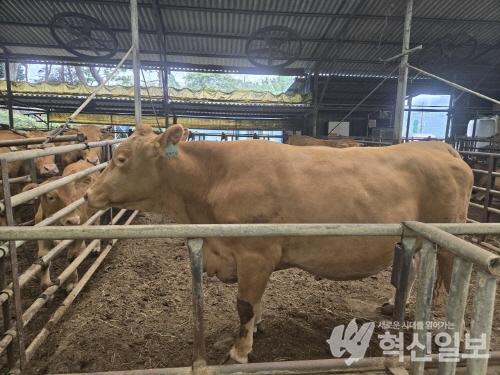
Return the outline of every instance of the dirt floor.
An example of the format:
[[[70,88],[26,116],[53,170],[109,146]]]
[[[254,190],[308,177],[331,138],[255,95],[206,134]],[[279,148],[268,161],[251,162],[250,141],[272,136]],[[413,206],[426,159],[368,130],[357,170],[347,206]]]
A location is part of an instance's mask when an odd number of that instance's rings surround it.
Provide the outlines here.
[[[191,282],[187,249],[183,239],[150,239],[146,240],[125,240],[118,242],[101,267],[34,358],[30,371],[34,374],[134,369],[186,366],[191,365],[192,335]],[[253,362],[331,358],[327,341],[334,326],[347,323],[354,317],[358,318],[358,322],[390,320],[376,309],[394,293],[390,283],[390,269],[361,281],[341,282],[318,280],[299,269],[274,272],[264,298],[264,332],[257,335],[254,343]],[[238,319],[235,307],[236,287],[204,276],[207,353],[209,364],[217,364],[224,358],[237,327]],[[29,325],[30,340],[63,299],[63,293],[43,308],[42,315]],[[169,223],[168,219],[158,215],[140,214],[133,224],[152,224]],[[492,348],[500,350],[500,297],[497,304]],[[374,335],[367,356],[382,355]],[[35,297],[39,292],[34,281],[26,289],[25,296]],[[27,249],[26,264],[34,259],[34,246]],[[65,263],[61,260],[55,267],[60,268]],[[376,332],[382,333],[383,328],[377,328]]]

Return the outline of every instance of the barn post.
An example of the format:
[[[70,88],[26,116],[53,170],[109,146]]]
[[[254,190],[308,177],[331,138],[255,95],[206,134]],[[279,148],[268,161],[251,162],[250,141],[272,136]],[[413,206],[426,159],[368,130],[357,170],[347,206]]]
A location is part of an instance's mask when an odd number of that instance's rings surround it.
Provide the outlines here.
[[[187,242],[190,258],[192,277],[192,289],[193,311],[193,369],[196,374],[197,370],[206,366],[206,356],[204,332],[203,301],[203,266],[202,251],[203,239],[199,238],[194,239],[189,239]]]
[[[394,131],[394,135],[393,139],[396,144],[401,142],[402,129],[404,117],[405,101],[407,87],[408,69],[407,62],[408,64],[408,53],[410,42],[410,34],[413,9],[413,0],[407,0],[406,10],[404,24],[402,50],[402,55],[399,68],[399,73],[397,89],[397,95],[395,107]]]
[[[15,326],[17,334],[17,340],[19,351],[19,364],[21,373],[23,373],[26,365],[25,338],[21,294],[19,282],[19,271],[18,266],[16,241],[13,240],[9,242],[9,247],[11,270],[12,283],[15,318]],[[11,194],[9,180],[8,160],[0,160],[1,174],[3,189],[6,221],[8,226],[14,226],[16,225],[13,214],[13,208],[11,200]],[[12,367],[10,371],[14,370]]]
[[[6,78],[7,100],[8,115],[9,123],[9,129],[13,129],[14,127],[13,111],[12,100],[12,89],[10,73],[10,62],[8,56],[5,60],[5,74]]]
[[[312,135],[313,137],[317,137],[318,132],[317,125],[318,120],[319,104],[319,75],[317,71],[314,75],[313,100],[314,106],[313,110],[312,127]]]
[[[131,31],[133,51],[132,53],[133,59],[133,66],[134,88],[134,102],[135,124],[136,128],[141,125],[141,76],[140,72],[141,68],[140,57],[139,41],[138,18],[138,11],[137,0],[130,0],[131,24]]]

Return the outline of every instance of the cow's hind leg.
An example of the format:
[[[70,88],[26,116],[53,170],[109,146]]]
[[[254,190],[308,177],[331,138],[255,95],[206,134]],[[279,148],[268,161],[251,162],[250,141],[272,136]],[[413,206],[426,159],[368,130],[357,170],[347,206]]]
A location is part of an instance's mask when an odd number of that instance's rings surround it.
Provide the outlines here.
[[[238,337],[229,354],[234,361],[241,363],[248,363],[248,354],[252,351],[253,341],[254,325],[256,318],[260,318],[260,302],[271,273],[273,268],[269,261],[259,254],[247,254],[242,256],[237,260],[238,284],[237,309],[240,320],[240,327]]]
[[[72,263],[74,259],[76,259],[80,254],[82,250],[85,246],[85,242],[81,240],[75,240],[73,244],[70,248],[67,255],[68,264]],[[68,293],[72,291],[79,279],[77,269],[68,277],[67,283],[65,289]]]

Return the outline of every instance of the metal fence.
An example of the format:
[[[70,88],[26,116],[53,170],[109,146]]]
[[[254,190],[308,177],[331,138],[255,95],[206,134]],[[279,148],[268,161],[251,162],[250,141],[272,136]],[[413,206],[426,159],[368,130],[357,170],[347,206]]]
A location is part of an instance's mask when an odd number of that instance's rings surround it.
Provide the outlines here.
[[[3,322],[2,336],[0,338],[0,354],[7,352],[7,361],[10,371],[24,370],[26,364],[46,338],[52,327],[60,318],[109,252],[116,241],[110,241],[77,285],[42,330],[26,348],[26,336],[24,330],[29,323],[99,244],[100,240],[92,240],[80,253],[57,277],[54,284],[43,291],[23,313],[22,308],[21,288],[40,273],[70,245],[75,241],[69,240],[59,242],[21,274],[19,272],[17,250],[27,242],[22,240],[0,244],[0,304],[2,304]],[[48,192],[75,181],[105,168],[107,162],[41,185],[33,189],[11,196],[10,183],[37,181],[36,169],[31,167],[31,176],[24,176],[20,178],[9,178],[9,162],[28,161],[32,167],[35,157],[63,154],[67,152],[97,147],[102,147],[104,159],[109,160],[112,153],[112,145],[121,142],[121,139],[96,142],[82,143],[53,147],[19,151],[0,154],[0,161],[2,176],[2,186],[4,198],[0,203],[0,215],[5,216],[8,225],[18,231],[14,217],[14,208],[26,203]],[[33,228],[48,230],[47,226],[55,223],[81,206],[86,203],[82,197],[36,224]],[[113,225],[125,218],[126,210],[121,210],[115,213],[110,208],[96,212],[82,226],[94,224],[103,218],[108,220]],[[7,285],[6,258],[10,256],[10,267],[12,282]],[[125,225],[129,224],[138,212],[133,212],[125,221]],[[11,322],[11,301],[14,301],[14,312],[15,320]],[[15,342],[18,346],[17,355],[14,346]],[[46,138],[37,141],[45,142]]]
[[[419,268],[419,278],[415,316],[419,341],[423,346],[417,350],[417,356],[423,356],[430,349],[425,339],[428,327],[424,322],[430,319],[437,252],[446,249],[455,255],[452,276],[452,280],[447,307],[447,321],[451,323],[448,333],[452,335],[459,333],[464,316],[471,276],[473,268],[479,287],[475,293],[470,334],[472,339],[479,339],[485,334],[487,345],[478,353],[482,355],[490,354],[492,363],[496,363],[500,356],[499,352],[489,353],[489,345],[492,328],[497,279],[500,274],[500,256],[490,252],[462,239],[456,235],[500,234],[500,224],[426,224],[418,222],[406,222],[402,224],[220,224],[172,225],[92,226],[80,227],[20,228],[0,227],[0,240],[16,241],[42,239],[102,239],[187,237],[191,265],[194,324],[193,331],[193,364],[192,368],[134,371],[130,374],[155,373],[169,374],[173,373],[216,374],[259,372],[259,374],[310,373],[319,369],[340,371],[342,367],[338,360],[327,360],[286,363],[269,363],[223,366],[206,366],[203,318],[202,251],[203,238],[224,237],[342,236],[401,236],[402,246],[396,248],[408,266],[414,254],[417,238],[423,238]],[[412,362],[398,363],[396,359],[380,358],[368,358],[355,365],[357,369],[364,367],[383,369],[389,366],[409,366],[413,375],[424,374],[424,362]],[[396,293],[396,317],[402,319],[406,300],[408,271],[399,274],[399,287]],[[466,362],[468,373],[477,375],[486,374],[489,358],[469,358]],[[440,362],[439,374],[454,374],[457,364],[453,362]],[[56,312],[50,320],[57,323],[61,314]],[[458,342],[452,342],[448,347],[458,351]],[[27,349],[27,359],[31,358],[33,344]]]

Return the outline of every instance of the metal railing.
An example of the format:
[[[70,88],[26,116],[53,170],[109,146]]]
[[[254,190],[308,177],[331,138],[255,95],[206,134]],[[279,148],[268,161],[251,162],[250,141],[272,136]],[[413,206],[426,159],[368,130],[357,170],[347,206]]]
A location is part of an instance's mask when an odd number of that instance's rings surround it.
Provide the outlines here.
[[[402,248],[394,250],[405,253],[410,262],[414,254],[416,238],[423,238],[420,261],[415,318],[417,323],[430,320],[433,288],[437,253],[444,248],[455,256],[452,275],[452,283],[448,298],[447,320],[452,323],[449,334],[459,333],[464,316],[471,273],[474,268],[480,288],[476,291],[470,335],[472,339],[480,339],[484,334],[487,340],[486,347],[480,350],[479,355],[488,354],[493,318],[493,312],[497,279],[500,275],[500,256],[492,253],[455,236],[469,234],[500,234],[500,224],[426,224],[418,222],[407,222],[400,224],[219,224],[173,225],[90,226],[86,227],[16,228],[0,227],[0,240],[71,239],[104,239],[188,237],[192,277],[193,312],[194,316],[193,362],[192,373],[203,373],[207,370],[203,324],[202,246],[203,238],[240,237],[327,236],[401,236]],[[277,363],[261,363],[263,364],[217,367],[216,373],[231,373],[226,370],[244,372],[257,365],[262,373],[278,373],[285,365]],[[488,358],[469,358],[466,363],[469,373],[477,375],[486,374]],[[398,319],[403,318],[406,284],[403,279],[396,293],[396,315]],[[439,366],[439,374],[455,374],[456,362],[441,362]],[[424,374],[424,362],[413,362],[408,364],[413,375]],[[420,342],[426,343],[427,325],[417,325],[416,332]],[[311,369],[325,365],[318,361],[308,361],[298,367]],[[391,360],[378,358],[367,358],[369,364],[386,365]],[[426,344],[416,351],[422,357],[429,349]],[[459,343],[451,343],[449,347],[458,350]],[[493,358],[498,359],[499,353],[493,353]],[[289,369],[286,373],[295,373],[294,369]],[[166,369],[161,373],[172,373]],[[188,374],[190,369],[184,369]]]
[[[471,151],[460,151],[460,153],[468,163],[476,166],[471,170],[477,175],[486,177],[486,180],[482,180],[485,186],[477,186],[477,177],[473,189],[473,194],[472,199],[476,196],[474,193],[479,192],[484,193],[482,200],[482,204],[470,201],[470,206],[481,210],[482,213],[481,222],[490,222],[492,213],[500,215],[500,209],[494,207],[494,197],[500,197],[500,191],[495,189],[494,190],[496,178],[500,176],[500,173],[496,172],[497,165],[500,158],[500,154],[492,153],[487,153]],[[485,165],[487,169],[478,169],[479,164]],[[478,162],[483,161],[482,164]]]
[[[27,241],[10,241],[0,245],[0,302],[3,314],[3,327],[0,339],[0,354],[7,350],[7,358],[8,366],[11,371],[18,369],[23,371],[27,363],[33,356],[34,351],[39,347],[38,341],[46,335],[49,330],[46,326],[29,347],[25,348],[25,341],[26,337],[24,329],[45,304],[60,288],[76,270],[77,268],[99,243],[99,240],[93,240],[61,273],[56,280],[56,284],[45,289],[26,310],[22,312],[22,304],[21,289],[39,274],[75,240],[67,240],[58,243],[21,274],[19,274],[17,252],[19,247],[23,246]],[[84,170],[43,184],[30,190],[11,196],[10,184],[37,180],[36,171],[32,171],[33,176],[18,178],[8,178],[9,162],[27,160],[33,163],[34,159],[42,156],[55,155],[77,150],[82,150],[95,147],[102,147],[104,157],[110,159],[112,151],[111,146],[123,140],[109,140],[96,142],[82,143],[38,149],[26,150],[0,154],[0,163],[2,175],[2,186],[4,198],[0,203],[0,215],[4,215],[9,226],[17,229],[14,218],[14,208],[22,204],[30,201],[48,192],[104,169],[108,163],[105,162]],[[85,203],[83,197],[75,201],[36,224],[33,228],[49,229],[47,226],[55,223],[81,206]],[[96,222],[109,213],[110,224],[116,224],[125,214],[127,210],[121,210],[113,216],[111,208],[97,212],[86,221],[81,228]],[[6,276],[6,257],[10,258],[12,282],[7,285]],[[99,257],[90,268],[92,274],[103,259]],[[15,319],[11,322],[11,301],[14,302]],[[133,212],[126,221],[126,226],[130,223],[138,212]],[[103,254],[107,254],[116,241],[112,241],[106,248]],[[17,355],[14,350],[14,345],[17,341],[18,348]],[[91,277],[84,277],[85,283]],[[73,293],[72,300],[78,295]],[[79,291],[84,286],[80,284]]]

